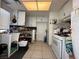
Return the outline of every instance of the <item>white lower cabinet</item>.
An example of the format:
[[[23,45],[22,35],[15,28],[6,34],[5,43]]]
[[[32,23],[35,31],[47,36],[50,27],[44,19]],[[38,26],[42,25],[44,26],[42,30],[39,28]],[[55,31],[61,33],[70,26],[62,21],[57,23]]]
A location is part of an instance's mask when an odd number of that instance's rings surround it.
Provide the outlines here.
[[[55,36],[55,38],[53,35],[52,44],[52,49],[57,59],[69,59],[69,55],[67,54],[65,46],[65,41],[64,43],[65,39],[64,41],[65,38],[64,37],[60,38],[59,38]]]
[[[18,47],[18,39],[19,39],[19,35],[20,33],[6,33],[6,34],[1,34],[1,37],[2,37],[1,42],[0,42],[1,44],[7,44],[7,48],[6,51],[8,55],[6,57],[8,57],[8,58],[18,50],[19,47]],[[14,45],[16,43],[16,45]],[[5,54],[6,54],[6,53]],[[4,56],[5,57],[5,56]]]

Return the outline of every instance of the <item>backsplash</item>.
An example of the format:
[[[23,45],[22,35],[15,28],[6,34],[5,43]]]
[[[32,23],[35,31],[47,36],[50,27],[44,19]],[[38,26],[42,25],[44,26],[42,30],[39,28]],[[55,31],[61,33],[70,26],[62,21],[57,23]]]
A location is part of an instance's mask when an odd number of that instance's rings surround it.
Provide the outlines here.
[[[54,30],[55,30],[59,28],[59,29],[63,27],[64,28],[69,29],[71,24],[66,22],[59,22],[58,24],[54,24],[53,26]]]

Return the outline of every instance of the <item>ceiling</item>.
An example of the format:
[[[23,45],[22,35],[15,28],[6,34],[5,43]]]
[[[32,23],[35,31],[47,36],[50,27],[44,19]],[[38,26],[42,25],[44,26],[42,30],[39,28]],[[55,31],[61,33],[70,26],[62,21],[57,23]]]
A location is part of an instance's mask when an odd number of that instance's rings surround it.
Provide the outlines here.
[[[17,2],[13,0],[2,0],[3,2],[7,4],[7,7],[8,5],[11,9],[18,10],[26,10],[24,6],[18,2]]]
[[[57,11],[61,9],[69,0],[53,0],[52,3],[50,10]]]
[[[43,12],[37,12],[38,15],[39,14],[45,14],[43,15],[47,14],[49,14],[47,13],[51,10],[56,10],[54,11],[58,10],[63,7],[63,5],[69,0],[52,0],[52,4],[50,9],[49,11],[45,12],[47,11]],[[23,10],[27,10],[26,9],[23,5],[21,2],[21,4],[17,2],[16,2],[13,0],[4,0],[8,2],[7,5],[13,9]],[[29,13],[33,14],[31,13],[35,14],[36,12],[29,12]],[[38,0],[41,1],[43,0]],[[47,1],[49,0],[44,0]],[[21,1],[22,0],[20,0],[20,1]],[[27,11],[28,13],[28,10]]]
[[[47,11],[43,12],[38,12],[40,11],[36,12],[27,12],[30,13],[32,15],[37,14],[42,15],[46,15],[47,16],[51,10],[54,11],[59,11],[62,7],[63,9],[63,6],[70,0],[52,0],[52,2],[50,10],[46,12]]]
[[[49,11],[52,0],[21,0],[21,1],[28,11]]]

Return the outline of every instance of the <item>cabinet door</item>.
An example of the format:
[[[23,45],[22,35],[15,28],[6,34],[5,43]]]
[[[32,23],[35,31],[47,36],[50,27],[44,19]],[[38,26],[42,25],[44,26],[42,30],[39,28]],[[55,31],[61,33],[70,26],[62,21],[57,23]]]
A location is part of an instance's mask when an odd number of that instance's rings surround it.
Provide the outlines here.
[[[9,29],[10,21],[10,13],[7,11],[1,8],[0,9],[0,29]]]
[[[57,59],[61,59],[62,57],[61,53],[62,55],[61,51],[62,49],[60,48],[62,48],[61,44],[62,46],[62,41],[61,40],[54,37],[53,36],[52,48],[57,58]]]
[[[25,25],[25,12],[21,11],[18,13],[18,25]]]
[[[79,0],[73,0],[73,8],[75,9],[79,8]]]

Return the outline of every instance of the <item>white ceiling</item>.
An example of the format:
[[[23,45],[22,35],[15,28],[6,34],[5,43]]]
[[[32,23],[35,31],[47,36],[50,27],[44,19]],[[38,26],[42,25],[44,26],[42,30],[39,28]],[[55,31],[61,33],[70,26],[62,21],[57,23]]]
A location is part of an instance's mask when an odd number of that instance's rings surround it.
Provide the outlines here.
[[[48,15],[50,11],[50,10],[57,11],[61,9],[69,0],[52,0],[52,4],[49,11],[45,12],[28,12],[32,15],[36,14],[39,15]]]
[[[57,11],[61,9],[69,0],[52,0],[52,4],[50,10],[52,10]]]
[[[24,6],[23,5],[19,3],[14,1],[15,0],[1,0],[4,1],[7,5],[8,6],[12,9],[19,10],[25,10]]]
[[[62,6],[63,8],[63,5],[69,0],[52,0],[52,4],[50,10],[55,10],[56,11],[60,9]],[[8,4],[7,5],[13,9],[24,10],[26,10],[23,5],[24,4],[20,4],[16,2],[13,0],[4,0],[10,3]],[[44,15],[48,14],[49,10],[48,12],[30,12],[28,13],[35,14],[35,13],[43,15],[44,13]],[[28,11],[27,10],[27,12],[28,12]]]

